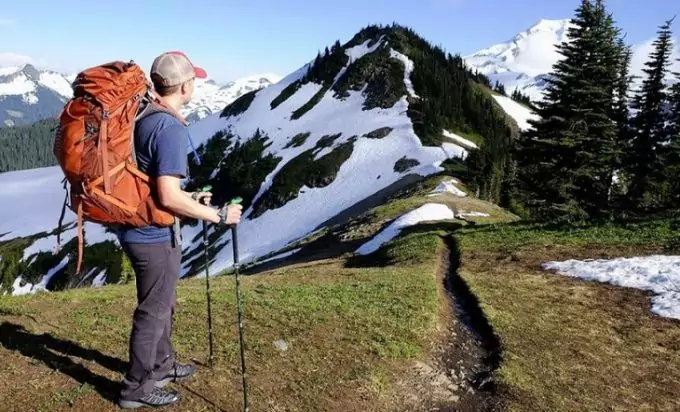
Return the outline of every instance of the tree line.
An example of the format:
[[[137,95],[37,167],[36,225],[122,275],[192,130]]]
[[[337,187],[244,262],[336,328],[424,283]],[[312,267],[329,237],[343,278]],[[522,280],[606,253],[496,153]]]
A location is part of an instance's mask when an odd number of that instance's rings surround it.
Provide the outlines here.
[[[680,73],[672,72],[672,25],[674,17],[661,24],[641,76],[631,75],[631,46],[625,43],[622,31],[616,24],[612,13],[607,10],[604,0],[581,0],[572,19],[573,26],[568,30],[568,40],[556,46],[561,57],[554,66],[546,87],[544,100],[533,103],[538,119],[529,121],[531,128],[522,133],[513,145],[512,166],[515,174],[506,187],[518,211],[535,219],[579,221],[607,219],[663,213],[680,207]]]
[[[56,118],[46,118],[31,124],[11,127],[0,127],[0,172],[4,172],[36,168],[54,166],[58,164],[52,152],[54,137],[54,131],[58,124]]]

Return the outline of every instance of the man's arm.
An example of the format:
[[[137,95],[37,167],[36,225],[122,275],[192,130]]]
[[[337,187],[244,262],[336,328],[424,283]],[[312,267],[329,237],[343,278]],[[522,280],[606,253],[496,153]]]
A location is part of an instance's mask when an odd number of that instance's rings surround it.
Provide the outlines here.
[[[186,143],[189,135],[182,125],[173,125],[163,128],[155,138],[154,160],[157,171],[157,180],[156,185],[160,202],[166,208],[179,215],[212,222],[219,223],[220,217],[217,210],[209,206],[204,205],[191,199],[191,194],[184,191],[181,186],[181,179],[186,175]],[[237,223],[240,216],[241,205],[233,205],[228,208],[227,223]]]
[[[163,175],[158,177],[157,181],[157,185],[160,201],[163,206],[175,213],[192,218],[218,223],[220,219],[217,209],[199,203],[190,198],[191,194],[182,190],[180,177],[175,175]]]

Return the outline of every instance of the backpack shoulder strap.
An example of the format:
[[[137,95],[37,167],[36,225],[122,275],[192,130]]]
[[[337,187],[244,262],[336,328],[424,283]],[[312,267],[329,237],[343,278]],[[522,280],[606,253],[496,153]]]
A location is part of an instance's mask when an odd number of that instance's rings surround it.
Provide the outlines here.
[[[164,112],[174,117],[186,126],[188,123],[184,117],[178,112],[172,108],[166,105],[152,92],[148,91],[143,99],[140,109],[135,119],[136,122],[152,114],[160,112]]]

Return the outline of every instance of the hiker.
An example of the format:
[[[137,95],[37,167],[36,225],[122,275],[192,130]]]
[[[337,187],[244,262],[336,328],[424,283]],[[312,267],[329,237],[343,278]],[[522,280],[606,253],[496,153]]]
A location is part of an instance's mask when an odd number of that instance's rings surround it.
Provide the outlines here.
[[[129,365],[117,404],[125,409],[147,406],[157,407],[174,404],[180,400],[180,394],[163,388],[170,382],[188,379],[195,373],[195,365],[179,363],[175,357],[171,340],[176,298],[176,285],[181,273],[181,239],[178,219],[183,216],[211,222],[223,226],[240,223],[242,205],[226,205],[219,210],[210,206],[211,192],[188,193],[181,188],[181,180],[187,177],[187,149],[189,136],[185,124],[168,112],[155,111],[140,118],[135,126],[134,142],[139,168],[155,180],[156,198],[163,207],[175,215],[175,224],[170,227],[153,226],[117,228],[116,232],[122,247],[132,264],[136,276],[137,302],[129,342]],[[166,52],[157,57],[152,64],[150,75],[155,93],[168,106],[177,111],[190,100],[194,91],[194,79],[207,77],[205,70],[194,66],[184,53],[178,52]]]

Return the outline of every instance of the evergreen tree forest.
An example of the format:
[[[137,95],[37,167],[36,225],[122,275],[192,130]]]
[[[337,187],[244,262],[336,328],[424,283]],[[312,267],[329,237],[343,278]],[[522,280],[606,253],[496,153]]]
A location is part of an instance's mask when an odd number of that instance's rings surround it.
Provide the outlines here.
[[[528,95],[524,94],[517,88],[511,93],[509,97],[514,100],[525,105],[533,110],[535,110],[535,108],[534,104]]]
[[[28,125],[24,125],[12,127],[0,127],[0,173],[11,171],[53,166],[57,164],[56,160],[52,152],[54,136],[54,129],[57,125],[57,120],[54,118],[47,118]]]
[[[671,71],[673,18],[659,25],[655,42],[639,79],[630,75],[631,50],[624,40],[625,34],[616,24],[613,14],[607,10],[604,0],[581,0],[571,21],[575,26],[568,31],[569,40],[557,46],[561,58],[554,66],[542,101],[532,103],[538,119],[529,121],[532,127],[521,134],[514,145],[513,166],[516,173],[511,189],[524,213],[534,219],[556,221],[594,221],[666,213],[680,208],[680,74]]]

